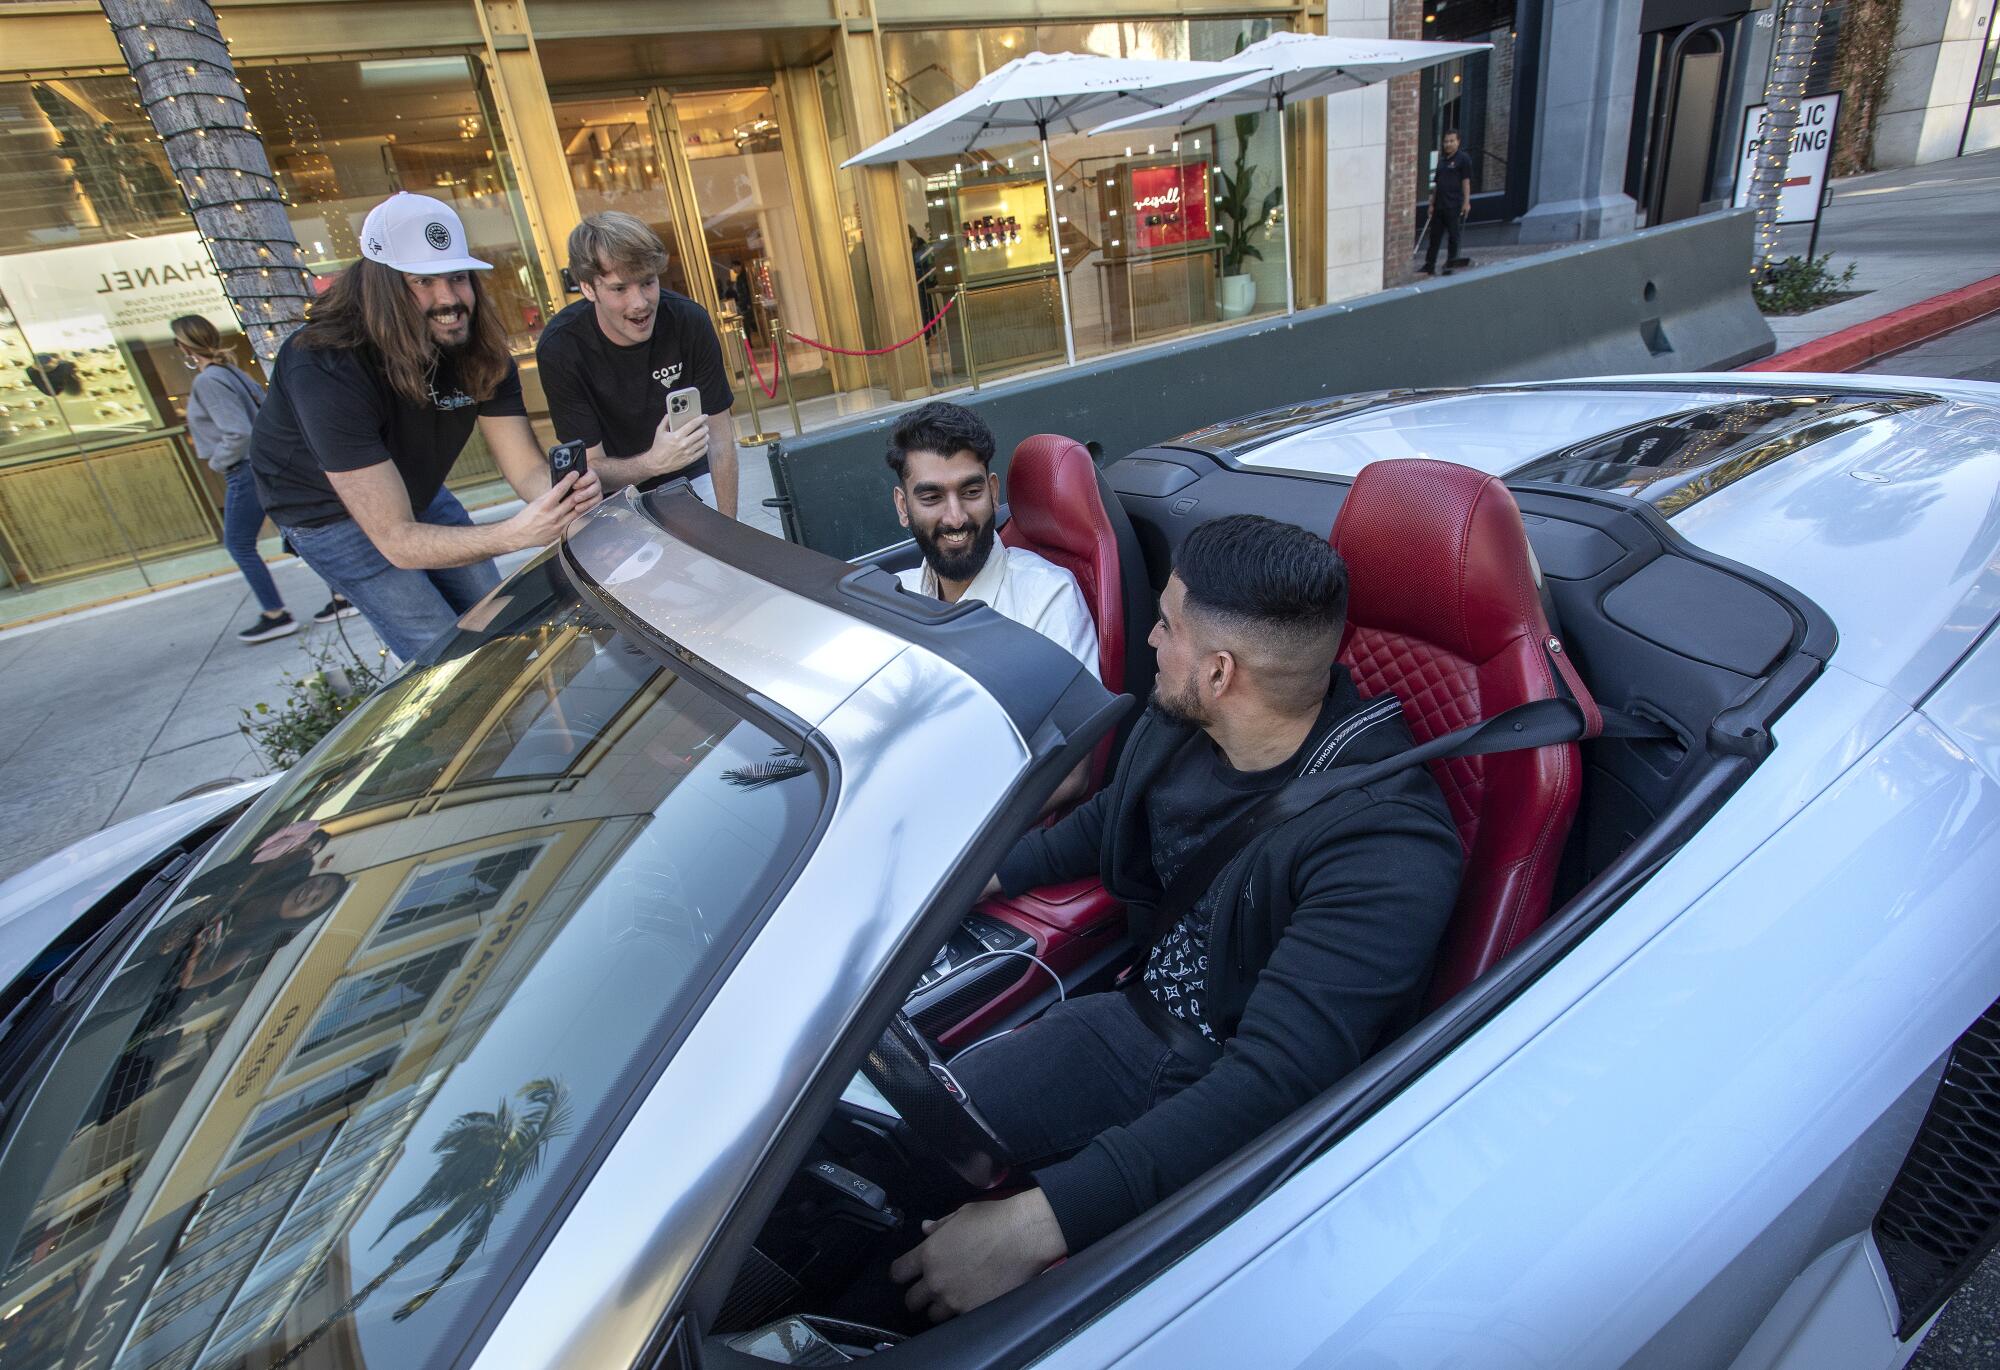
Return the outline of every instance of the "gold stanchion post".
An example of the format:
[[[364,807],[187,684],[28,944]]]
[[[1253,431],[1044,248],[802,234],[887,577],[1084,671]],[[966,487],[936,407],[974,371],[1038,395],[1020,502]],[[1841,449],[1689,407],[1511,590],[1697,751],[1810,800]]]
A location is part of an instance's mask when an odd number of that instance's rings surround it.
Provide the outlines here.
[[[802,436],[803,430],[790,376],[785,344],[789,335],[784,323],[780,320],[772,322],[776,345],[776,365],[781,381],[791,421],[794,427],[795,436]]]
[[[966,287],[961,283],[955,292],[956,310],[971,388],[976,391],[980,388],[968,319],[969,310]]]
[[[743,364],[741,369],[745,391],[750,405],[753,432],[737,440],[739,447],[744,448],[767,445],[778,440],[780,435],[775,432],[763,430],[757,398],[760,389],[751,365],[747,333],[740,323],[733,331],[738,343]]]

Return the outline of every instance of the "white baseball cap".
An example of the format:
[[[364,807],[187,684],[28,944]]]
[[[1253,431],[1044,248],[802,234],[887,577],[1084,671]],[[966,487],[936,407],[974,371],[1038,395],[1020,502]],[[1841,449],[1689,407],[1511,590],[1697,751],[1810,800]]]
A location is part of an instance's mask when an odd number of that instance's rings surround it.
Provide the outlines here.
[[[491,263],[469,256],[463,225],[457,213],[442,200],[401,191],[373,207],[364,220],[360,237],[362,256],[401,272],[414,275],[434,275],[467,270],[491,270]]]

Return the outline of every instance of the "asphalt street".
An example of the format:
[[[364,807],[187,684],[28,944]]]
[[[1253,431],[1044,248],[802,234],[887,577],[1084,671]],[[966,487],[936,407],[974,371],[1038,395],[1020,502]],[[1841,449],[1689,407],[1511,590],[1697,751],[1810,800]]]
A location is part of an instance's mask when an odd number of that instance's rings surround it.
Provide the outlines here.
[[[1881,358],[1856,370],[1864,373],[1977,380],[2000,383],[2000,313],[1963,326],[1930,341]]]

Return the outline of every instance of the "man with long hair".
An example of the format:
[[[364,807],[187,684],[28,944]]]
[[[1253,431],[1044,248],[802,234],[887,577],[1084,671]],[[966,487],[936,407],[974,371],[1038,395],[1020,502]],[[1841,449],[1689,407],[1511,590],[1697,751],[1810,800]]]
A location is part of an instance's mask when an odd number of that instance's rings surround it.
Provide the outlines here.
[[[538,369],[558,439],[585,441],[589,462],[607,489],[686,478],[703,499],[732,518],[738,510],[738,465],[728,371],[712,320],[697,302],[660,286],[669,259],[662,241],[642,220],[617,210],[585,216],[568,239],[569,269],[584,296],[553,315],[537,344]],[[669,422],[667,398],[686,387],[699,391],[701,420],[676,431]]]
[[[452,208],[431,197],[400,193],[376,206],[362,224],[361,256],[313,303],[306,326],[287,339],[274,362],[271,389],[252,430],[250,459],[263,507],[304,560],[362,613],[392,653],[409,660],[498,584],[495,555],[547,545],[575,517],[601,501],[595,473],[555,481],[528,420],[518,371],[478,274],[492,267],[467,253],[463,225]],[[499,470],[524,502],[524,509],[504,521],[477,526],[444,483],[475,426]]]

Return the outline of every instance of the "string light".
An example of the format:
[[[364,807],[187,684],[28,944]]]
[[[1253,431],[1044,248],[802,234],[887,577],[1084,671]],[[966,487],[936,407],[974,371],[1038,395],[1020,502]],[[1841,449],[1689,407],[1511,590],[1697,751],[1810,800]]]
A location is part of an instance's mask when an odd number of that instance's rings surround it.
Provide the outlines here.
[[[150,24],[111,25],[142,101],[162,147],[191,134],[203,145],[199,168],[179,168],[176,180],[207,248],[216,276],[222,281],[259,353],[268,360],[284,337],[301,321],[312,290],[303,255],[283,215],[284,189],[277,183],[247,107],[247,91],[237,78],[225,38],[202,18],[184,16],[154,38]],[[271,280],[271,262],[287,267],[282,283]],[[170,81],[188,88],[170,92],[160,88]],[[183,105],[180,93],[193,97]]]

